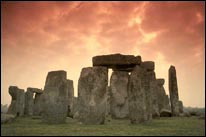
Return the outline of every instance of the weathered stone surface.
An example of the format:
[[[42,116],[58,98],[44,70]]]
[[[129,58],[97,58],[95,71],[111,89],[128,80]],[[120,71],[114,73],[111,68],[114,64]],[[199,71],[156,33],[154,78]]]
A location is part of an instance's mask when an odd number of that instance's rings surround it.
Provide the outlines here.
[[[137,66],[136,66],[133,71],[132,71],[129,79],[128,90],[128,96],[129,110],[129,114],[130,122],[133,124],[141,123],[147,121],[148,119],[148,115],[146,107],[146,97],[144,85],[145,74],[146,72],[141,67]]]
[[[172,115],[171,111],[166,109],[162,109],[160,112],[160,117],[171,117]]]
[[[152,119],[152,114],[159,115],[158,112],[157,95],[157,91],[156,76],[154,71],[149,71],[146,69],[143,79],[143,86],[145,90],[146,100],[146,105],[147,119],[150,120]]]
[[[141,63],[141,67],[145,68],[147,71],[154,71],[155,67],[155,63],[152,61],[145,61]]]
[[[107,102],[106,105],[106,116],[110,115],[111,113],[111,87],[109,86],[107,86],[106,95],[106,99],[107,97],[106,102]]]
[[[128,80],[129,76],[128,72],[120,71],[114,71],[111,76],[110,83],[111,91],[111,95],[110,110],[112,118],[127,118],[128,116],[129,111],[128,108],[128,94],[127,96]]]
[[[68,109],[67,116],[72,117],[73,117],[73,113],[75,113],[71,110],[73,110],[73,103],[74,93],[73,80],[71,80],[67,79],[68,89]]]
[[[78,119],[79,115],[79,110],[80,106],[78,104],[78,97],[74,97],[73,100],[73,105],[72,110],[73,114],[73,118]]]
[[[168,96],[166,94],[165,90],[163,86],[165,82],[165,80],[163,79],[158,79],[156,80],[157,82],[157,91],[158,101],[157,99],[158,103],[158,106],[159,112],[163,109],[169,109],[170,111],[169,101]]]
[[[68,86],[66,78],[66,71],[52,71],[48,73],[45,84],[43,95],[43,114],[42,118],[43,122],[50,123],[64,123],[66,119],[67,114],[68,102]]]
[[[159,99],[158,92],[157,81],[154,79],[152,79],[150,83],[150,91],[152,102],[151,100],[152,105],[151,103],[152,109],[152,118],[158,118],[160,116],[158,103]]]
[[[23,89],[20,89],[16,86],[10,86],[9,89],[9,94],[10,94],[12,98],[11,103],[8,109],[8,113],[7,111],[8,114],[12,114],[16,116],[23,116],[24,114],[25,98],[25,94]]]
[[[183,105],[182,101],[178,101],[179,105],[179,112],[182,113],[183,113]]]
[[[13,122],[11,121],[14,121],[15,117],[15,115],[9,114],[7,114],[1,113],[1,124]]]
[[[82,69],[80,77],[78,83],[78,98],[79,114],[79,118],[78,118],[82,123],[87,124],[103,124],[105,119],[106,109],[106,99],[107,99],[106,95],[106,91],[108,80],[108,69],[105,67],[88,67]]]
[[[33,100],[34,93],[31,88],[27,88],[27,90],[25,94],[25,107],[24,114],[30,116],[34,115],[33,114],[34,98]]]
[[[7,104],[3,105],[2,103],[1,105],[1,113],[7,113],[8,109],[8,108]]]
[[[178,92],[178,88],[176,74],[176,70],[174,66],[170,66],[169,71],[169,91],[170,97],[171,107],[172,115],[174,116],[178,116],[179,114],[179,105],[178,101],[179,99]]]
[[[124,71],[132,71],[132,70],[136,65],[140,65],[141,63],[141,56],[136,56],[136,57],[132,55],[113,54],[109,54],[111,55],[106,55],[96,56],[92,58],[93,64],[93,66],[104,66],[110,68],[112,68],[115,72],[115,70]]]
[[[43,91],[42,93],[36,93],[35,96],[34,100],[33,113],[34,116],[41,116],[42,115],[43,107],[43,93],[42,95]]]

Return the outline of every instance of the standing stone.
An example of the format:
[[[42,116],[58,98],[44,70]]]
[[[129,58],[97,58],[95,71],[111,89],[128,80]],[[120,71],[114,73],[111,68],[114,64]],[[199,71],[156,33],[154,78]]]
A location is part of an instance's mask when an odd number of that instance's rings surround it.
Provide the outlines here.
[[[165,80],[163,79],[157,79],[158,91],[157,89],[158,93],[158,105],[159,111],[160,113],[162,109],[166,109],[170,110],[169,102],[168,95],[167,96],[165,90],[163,86],[165,82]]]
[[[74,97],[73,100],[73,105],[72,110],[73,114],[73,118],[78,119],[79,115],[79,108],[80,108],[78,104],[78,97]]]
[[[43,92],[36,92],[34,100],[33,115],[36,116],[41,116],[42,115],[43,107]]]
[[[106,95],[107,99],[105,100],[107,101],[106,106],[106,116],[110,115],[111,113],[110,109],[111,107],[110,103],[111,105],[111,87],[109,86],[107,86]]]
[[[27,90],[25,94],[25,113],[24,111],[25,115],[32,116],[33,114],[34,99],[33,98],[34,93],[31,88],[27,88]]]
[[[145,61],[141,63],[141,67],[145,70],[144,76],[145,75],[143,78],[143,86],[145,90],[146,104],[147,119],[150,120],[152,119],[152,115],[157,116],[159,116],[158,112],[157,95],[156,96],[157,92],[157,85],[155,81],[156,80],[156,76],[154,71],[155,67],[155,63],[152,61]]]
[[[82,123],[87,124],[104,124],[106,111],[106,90],[108,83],[108,69],[105,67],[88,67],[82,69],[80,77],[78,83],[78,94],[79,114],[79,119]]]
[[[73,80],[71,80],[67,79],[68,89],[68,109],[67,116],[72,117],[73,117],[73,113],[75,113],[71,110],[73,110],[73,105],[74,93]]]
[[[128,90],[128,94],[129,112],[129,117],[132,124],[136,124],[144,122],[148,120],[147,110],[146,105],[146,99],[145,88],[143,84],[144,84],[145,74],[146,73],[144,69],[138,66],[136,66],[133,71],[132,71],[129,79]]]
[[[174,66],[170,66],[169,71],[169,91],[170,97],[171,107],[171,111],[173,116],[178,116],[179,114],[179,104],[178,100],[179,100],[178,92],[178,88],[176,74],[176,70]]]
[[[128,81],[129,76],[128,72],[120,71],[114,71],[111,76],[110,84],[111,88],[111,99],[110,106],[111,104],[110,110],[112,118],[127,118],[128,116],[129,111],[128,108],[128,97],[127,93]]]
[[[66,119],[67,114],[68,102],[68,86],[66,78],[66,71],[50,71],[47,76],[43,94],[43,116],[42,118],[43,122],[50,123],[64,123]]]
[[[183,110],[183,105],[182,101],[178,101],[179,105],[179,112],[181,113],[185,112]]]
[[[10,86],[9,89],[9,94],[10,94],[12,98],[11,103],[8,109],[8,113],[7,111],[8,114],[12,114],[16,116],[22,116],[24,115],[25,99],[25,94],[23,89],[20,89],[16,86]]]
[[[152,104],[151,105],[152,113],[151,111],[152,115],[152,118],[156,118],[160,117],[159,106],[158,108],[158,103],[160,100],[158,95],[158,91],[157,82],[154,78],[154,80],[151,80],[150,85],[151,102]]]

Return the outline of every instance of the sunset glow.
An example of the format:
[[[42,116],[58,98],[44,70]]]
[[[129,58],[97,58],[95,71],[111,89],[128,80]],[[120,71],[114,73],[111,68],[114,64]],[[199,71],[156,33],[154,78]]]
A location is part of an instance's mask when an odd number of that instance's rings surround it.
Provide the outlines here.
[[[185,106],[200,107],[205,107],[205,86],[204,67],[205,51],[204,14],[205,6],[204,2],[1,2],[2,37],[1,38],[2,51],[1,55],[2,59],[1,70],[1,96],[2,104],[10,104],[11,97],[8,92],[8,86],[13,85],[26,90],[27,87],[44,88],[46,78],[48,71],[63,70],[67,71],[67,78],[74,81],[75,96],[77,96],[77,85],[80,74],[82,68],[92,66],[92,57],[97,55],[112,54],[117,53],[133,55],[140,55],[143,61],[155,61],[155,66],[156,78],[165,78],[165,89],[167,94],[169,94],[168,87],[168,70],[171,64],[176,67],[179,96]]]

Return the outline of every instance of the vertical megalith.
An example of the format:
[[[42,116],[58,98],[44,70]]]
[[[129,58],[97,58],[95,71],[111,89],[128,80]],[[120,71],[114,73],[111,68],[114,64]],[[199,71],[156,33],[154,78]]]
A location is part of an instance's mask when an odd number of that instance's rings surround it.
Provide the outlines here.
[[[33,88],[27,88],[27,91],[25,93],[25,113],[24,111],[25,115],[32,116],[33,114],[34,99],[33,98],[34,93],[32,89]]]
[[[73,80],[71,80],[67,79],[68,89],[68,109],[67,116],[72,117],[73,117],[73,112],[74,114],[73,109],[73,105],[74,93]]]
[[[110,101],[111,99],[110,106],[110,110],[112,118],[127,118],[128,116],[129,111],[128,108],[128,94],[127,96],[128,80],[129,76],[128,72],[120,71],[114,71],[111,76],[110,83],[111,92],[111,96]]]
[[[183,105],[182,101],[178,101],[179,105],[179,112],[181,113],[185,112],[183,110]]]
[[[171,107],[171,111],[173,116],[178,116],[179,114],[179,104],[178,100],[179,102],[178,90],[177,79],[176,74],[176,70],[174,66],[170,66],[169,71],[169,91],[170,97]]]
[[[68,102],[68,86],[66,78],[66,71],[52,71],[48,73],[45,84],[43,95],[43,100],[42,98],[43,104],[43,115],[42,119],[44,122],[51,123],[64,123],[66,119],[67,114]]]
[[[25,94],[23,89],[20,89],[16,86],[10,86],[9,89],[9,94],[10,94],[12,98],[11,103],[9,107],[7,112],[8,114],[12,114],[18,116],[22,116],[24,115],[25,99]]]
[[[146,100],[145,87],[143,86],[145,77],[145,73],[146,73],[144,69],[138,66],[136,66],[131,73],[130,78],[129,76],[128,91],[128,97],[129,113],[129,117],[132,124],[135,124],[144,122],[148,120],[146,105]]]
[[[103,124],[105,119],[106,111],[106,102],[107,104],[106,98],[107,100],[106,94],[106,90],[108,83],[108,69],[105,67],[88,67],[82,69],[78,83],[78,98],[79,116],[78,118],[82,123],[87,124]]]
[[[35,93],[34,102],[33,111],[33,115],[36,116],[41,116],[42,115],[43,107],[43,91],[41,90],[36,90]]]
[[[157,89],[158,99],[158,105],[159,111],[160,113],[162,109],[165,109],[170,110],[169,102],[168,97],[166,94],[165,90],[163,86],[165,82],[165,80],[163,79],[157,79],[158,91]]]

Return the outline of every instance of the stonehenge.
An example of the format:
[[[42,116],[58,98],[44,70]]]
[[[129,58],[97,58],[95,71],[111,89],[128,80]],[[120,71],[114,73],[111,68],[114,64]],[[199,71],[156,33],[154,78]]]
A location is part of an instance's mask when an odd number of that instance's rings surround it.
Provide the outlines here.
[[[173,116],[179,116],[179,101],[178,103],[179,99],[178,90],[177,79],[176,74],[176,70],[174,66],[170,66],[169,71],[169,91],[170,97],[171,107],[171,111]]]
[[[166,93],[166,90],[164,89],[165,79],[161,78],[156,78],[155,67],[155,61],[142,61],[141,56],[114,54],[110,54],[108,55],[104,55],[94,56],[92,59],[92,67],[86,67],[82,68],[78,82],[78,96],[74,97],[74,91],[73,80],[67,79],[67,72],[63,70],[52,71],[48,72],[43,90],[36,88],[28,87],[25,93],[23,89],[20,89],[16,86],[9,86],[9,93],[12,99],[9,107],[7,113],[17,116],[40,116],[43,122],[53,124],[65,123],[67,116],[77,120],[81,123],[86,124],[105,124],[105,117],[110,116],[114,119],[129,119],[131,124],[136,124],[148,122],[155,118],[164,117],[179,116],[183,111],[183,102],[179,100],[177,81],[176,70],[174,66],[170,66],[168,75],[169,93],[169,97]],[[108,73],[109,69],[112,69],[111,77],[108,77]]]
[[[12,114],[16,116],[22,116],[24,115],[25,99],[25,93],[23,89],[20,89],[16,86],[10,86],[9,89],[9,94],[10,94],[12,98],[11,103],[9,107],[7,112],[8,114]]]
[[[82,69],[78,83],[78,100],[79,118],[78,118],[82,123],[87,124],[104,124],[105,117],[106,113],[106,98],[107,100],[106,94],[108,79],[108,69],[105,67],[88,67]]]
[[[66,119],[67,114],[68,102],[68,86],[66,76],[66,71],[52,71],[48,73],[45,84],[44,89],[42,103],[43,101],[42,108],[43,106],[42,117],[42,121],[48,123],[64,123]]]

